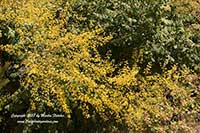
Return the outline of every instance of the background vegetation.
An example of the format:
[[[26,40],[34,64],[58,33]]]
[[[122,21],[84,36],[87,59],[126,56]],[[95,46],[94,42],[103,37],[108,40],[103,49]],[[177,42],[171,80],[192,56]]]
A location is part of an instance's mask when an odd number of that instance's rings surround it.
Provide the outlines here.
[[[4,132],[16,131],[19,132],[41,132],[46,131],[53,132],[57,131],[74,132],[188,132],[198,125],[200,120],[200,85],[199,81],[200,77],[200,41],[199,14],[200,0],[187,0],[189,1],[175,0],[128,0],[73,0],[69,1],[63,0],[18,0],[14,1],[0,0],[0,60],[1,64],[0,71],[0,128]],[[12,113],[19,114],[27,114],[41,113],[51,114],[55,113],[64,115],[64,118],[59,119],[59,123],[53,125],[49,124],[21,124],[11,117]],[[32,120],[28,116],[24,120]]]

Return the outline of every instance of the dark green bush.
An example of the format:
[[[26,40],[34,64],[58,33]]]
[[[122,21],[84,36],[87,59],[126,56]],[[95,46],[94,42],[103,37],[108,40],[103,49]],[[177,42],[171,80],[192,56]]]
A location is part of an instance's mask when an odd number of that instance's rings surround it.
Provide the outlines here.
[[[133,0],[129,1],[121,0],[93,1],[87,0],[82,0],[75,3],[72,9],[71,15],[69,19],[69,25],[75,27],[75,29],[69,26],[69,30],[76,32],[80,32],[81,30],[86,28],[91,29],[95,27],[101,27],[105,30],[104,35],[112,35],[113,37],[104,48],[102,46],[100,53],[104,55],[111,50],[111,59],[114,59],[117,63],[125,61],[123,60],[128,60],[130,64],[134,64],[132,56],[134,53],[138,54],[137,57],[141,61],[137,63],[139,63],[141,67],[146,67],[148,62],[152,62],[156,68],[156,69],[160,69],[160,73],[164,67],[168,69],[175,64],[179,64],[179,66],[185,64],[193,69],[199,71],[198,67],[200,60],[199,51],[200,53],[200,45],[197,38],[197,35],[191,34],[184,27],[187,23],[191,23],[196,20],[190,15],[187,17],[184,15],[178,13],[175,6],[170,5],[169,1],[165,1],[147,0],[141,1]],[[127,49],[129,49],[126,54]]]

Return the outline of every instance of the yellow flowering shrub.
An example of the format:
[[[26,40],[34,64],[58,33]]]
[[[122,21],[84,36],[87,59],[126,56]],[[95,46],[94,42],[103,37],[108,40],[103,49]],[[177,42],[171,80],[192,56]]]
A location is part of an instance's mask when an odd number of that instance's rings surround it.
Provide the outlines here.
[[[199,90],[193,97],[192,94],[196,88],[193,83],[188,83],[189,81],[185,77],[192,73],[190,70],[180,70],[175,66],[170,70],[166,70],[164,74],[151,75],[151,64],[147,67],[143,76],[139,72],[141,68],[136,65],[130,66],[126,63],[120,67],[110,60],[108,55],[102,58],[98,50],[99,46],[103,46],[112,39],[111,35],[103,36],[104,29],[98,28],[91,30],[85,29],[77,34],[66,30],[69,12],[74,1],[52,0],[18,0],[11,2],[3,0],[0,3],[0,21],[9,23],[14,26],[7,26],[8,31],[13,33],[12,37],[18,40],[0,46],[1,50],[6,51],[9,55],[13,57],[13,68],[17,70],[20,86],[14,93],[7,95],[1,96],[0,112],[7,110],[10,114],[12,110],[20,113],[21,109],[15,109],[15,104],[27,103],[27,107],[23,113],[49,113],[56,112],[65,114],[65,119],[59,124],[54,127],[46,125],[44,127],[40,125],[36,126],[31,124],[18,126],[20,131],[45,131],[47,130],[58,131],[57,127],[62,127],[59,130],[79,132],[93,132],[97,131],[118,132],[166,132],[187,131],[191,130],[188,123],[194,123],[198,116],[199,104],[195,101],[200,99]],[[78,18],[81,20],[86,18]]]

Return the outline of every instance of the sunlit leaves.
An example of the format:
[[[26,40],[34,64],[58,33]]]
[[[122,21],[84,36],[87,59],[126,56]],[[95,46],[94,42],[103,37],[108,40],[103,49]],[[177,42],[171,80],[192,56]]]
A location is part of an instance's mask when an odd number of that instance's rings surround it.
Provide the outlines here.
[[[53,0],[28,0],[21,2],[10,3],[5,0],[1,0],[0,15],[3,23],[0,23],[1,33],[0,39],[5,35],[9,41],[1,46],[1,50],[7,51],[12,56],[16,58],[13,61],[13,67],[18,71],[11,76],[19,78],[21,88],[11,97],[7,100],[5,95],[2,99],[2,105],[14,99],[13,101],[20,101],[17,94],[22,94],[22,96],[28,103],[28,111],[37,112],[57,112],[65,114],[67,122],[73,121],[74,126],[77,121],[81,121],[81,126],[88,126],[87,122],[92,120],[93,125],[99,125],[93,129],[111,131],[117,130],[131,132],[162,132],[175,131],[177,128],[185,132],[180,123],[193,121],[187,119],[188,113],[192,110],[194,117],[198,116],[198,104],[194,100],[199,100],[194,83],[188,83],[186,78],[189,74],[196,75],[180,65],[185,64],[191,66],[198,63],[199,57],[198,55],[199,51],[197,43],[190,40],[191,35],[186,33],[183,22],[173,7],[167,4],[166,1],[147,0],[141,1],[136,1],[114,0],[102,1],[77,0],[73,1]],[[8,23],[11,24],[4,28],[4,25]],[[196,96],[190,96],[195,92]],[[17,40],[12,44],[13,39]]]

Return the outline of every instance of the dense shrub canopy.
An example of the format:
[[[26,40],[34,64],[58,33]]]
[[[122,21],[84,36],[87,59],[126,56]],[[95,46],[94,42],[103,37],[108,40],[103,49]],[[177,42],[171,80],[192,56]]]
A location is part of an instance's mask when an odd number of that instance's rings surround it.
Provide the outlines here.
[[[176,6],[161,0],[157,1],[152,0],[138,1],[133,0],[129,1],[94,1],[86,0],[79,2],[75,3],[72,16],[70,18],[70,22],[73,26],[78,27],[75,31],[79,32],[81,28],[92,28],[96,26],[103,27],[105,35],[112,35],[113,37],[105,47],[100,49],[104,49],[103,55],[106,51],[112,50],[112,54],[111,58],[115,60],[117,63],[125,60],[129,61],[130,65],[134,63],[131,57],[134,52],[138,54],[140,53],[144,56],[138,57],[141,61],[144,57],[144,60],[140,62],[141,66],[146,66],[148,62],[153,62],[153,64],[156,64],[156,69],[163,67],[171,67],[176,63],[181,64],[185,64],[189,66],[198,71],[200,70],[198,66],[200,61],[199,54],[199,45],[200,45],[198,41],[191,40],[191,38],[198,38],[199,34],[198,35],[190,34],[185,28],[183,24],[195,22],[194,18],[190,15],[181,15],[176,12]],[[123,54],[125,50],[128,54]],[[127,49],[131,49],[129,53]],[[72,26],[68,28],[73,29]]]
[[[63,0],[16,0],[14,3],[3,0],[0,3],[0,39],[2,55],[6,61],[2,64],[0,82],[0,91],[1,95],[0,102],[0,111],[3,115],[0,116],[0,120],[3,131],[8,127],[10,122],[15,123],[12,120],[5,118],[14,112],[19,113],[61,113],[66,116],[56,126],[47,125],[43,126],[36,124],[17,124],[10,130],[29,131],[44,131],[48,130],[55,131],[61,126],[61,130],[79,132],[93,132],[97,131],[118,132],[179,132],[189,131],[192,124],[199,122],[198,120],[200,107],[199,80],[195,73],[199,71],[200,53],[200,45],[198,39],[198,33],[195,31],[190,31],[185,26],[187,22],[196,23],[195,17],[188,18],[176,11],[175,5],[166,1],[146,0],[142,1],[134,0],[127,1],[123,0],[102,0],[98,1],[82,0],[67,1]],[[10,85],[12,89],[13,84],[19,84],[11,90],[8,86]],[[25,117],[28,121],[31,118]]]

